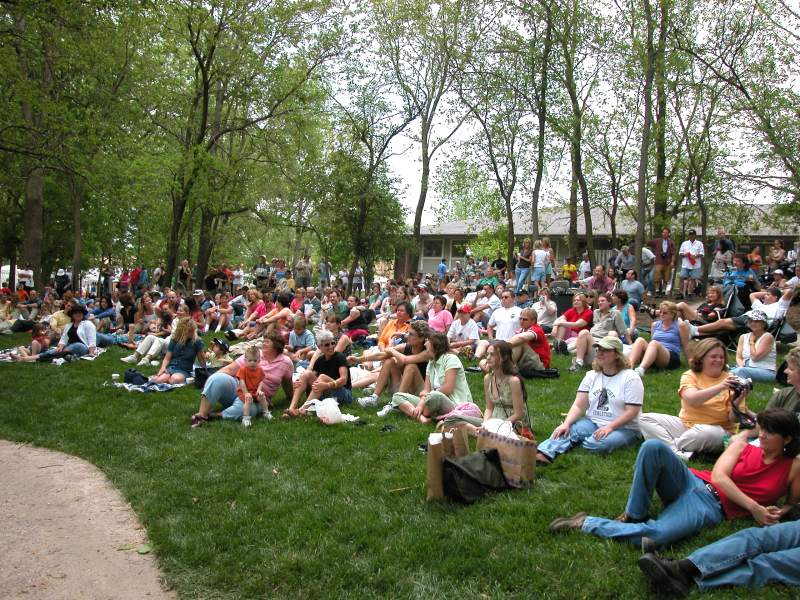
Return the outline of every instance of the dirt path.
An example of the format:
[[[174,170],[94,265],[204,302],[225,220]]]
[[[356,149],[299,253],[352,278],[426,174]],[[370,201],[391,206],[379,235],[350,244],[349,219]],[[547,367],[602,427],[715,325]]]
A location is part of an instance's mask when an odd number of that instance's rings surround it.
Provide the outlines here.
[[[135,548],[146,542],[146,535],[132,510],[97,468],[83,460],[64,454],[0,440],[0,598],[40,600],[176,599],[177,595],[164,589],[152,554],[139,554]],[[132,550],[118,550],[123,545],[132,545]]]

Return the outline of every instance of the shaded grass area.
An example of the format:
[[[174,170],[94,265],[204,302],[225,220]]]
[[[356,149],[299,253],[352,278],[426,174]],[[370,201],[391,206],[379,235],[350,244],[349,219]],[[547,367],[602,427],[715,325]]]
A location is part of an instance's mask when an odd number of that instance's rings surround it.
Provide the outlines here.
[[[622,450],[610,456],[591,456],[580,448],[560,458],[554,465],[540,470],[533,489],[498,494],[470,507],[425,502],[425,457],[417,448],[431,429],[395,415],[382,419],[356,405],[346,410],[362,417],[368,424],[326,427],[311,419],[286,422],[257,420],[249,431],[234,423],[215,422],[191,431],[188,418],[196,410],[199,394],[195,388],[152,394],[129,393],[102,385],[113,372],[124,373],[123,349],[112,349],[95,361],[57,367],[44,364],[0,365],[0,437],[71,453],[96,464],[123,493],[146,527],[167,580],[183,598],[420,598],[643,598],[652,593],[636,566],[636,548],[576,533],[553,536],[546,531],[550,520],[582,510],[610,518],[623,511],[637,449]],[[583,374],[566,374],[567,358],[554,358],[563,375],[557,379],[526,382],[537,439],[545,439],[567,411]],[[679,372],[651,372],[646,375],[645,410],[677,413]],[[707,530],[667,552],[679,556],[748,524],[743,520]],[[764,407],[773,386],[760,384],[751,396],[750,407]],[[467,374],[477,403],[483,405],[481,375]],[[793,591],[778,587],[757,592],[763,598],[793,597]],[[25,343],[27,335],[0,336],[2,347]],[[739,598],[741,591],[727,590],[706,597]],[[378,432],[387,421],[399,427],[395,432]],[[279,391],[278,406],[286,404]]]

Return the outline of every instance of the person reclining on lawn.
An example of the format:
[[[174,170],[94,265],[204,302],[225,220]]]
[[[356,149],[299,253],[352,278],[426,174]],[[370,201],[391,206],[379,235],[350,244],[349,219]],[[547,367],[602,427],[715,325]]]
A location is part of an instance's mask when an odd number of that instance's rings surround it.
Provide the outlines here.
[[[767,317],[769,327],[773,321],[784,317],[790,305],[794,290],[789,288],[785,290],[775,287],[771,287],[766,290],[750,293],[751,310],[762,310]],[[736,317],[721,319],[698,327],[697,332],[701,335],[707,335],[725,331],[737,331],[746,327],[748,312]]]

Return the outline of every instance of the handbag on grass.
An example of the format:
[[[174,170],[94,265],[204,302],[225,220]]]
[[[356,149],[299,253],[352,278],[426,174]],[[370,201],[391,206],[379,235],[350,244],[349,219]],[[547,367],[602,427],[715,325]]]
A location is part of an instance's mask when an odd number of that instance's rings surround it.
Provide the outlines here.
[[[502,471],[509,486],[516,488],[527,488],[533,483],[535,475],[535,464],[537,444],[533,441],[526,439],[515,439],[483,430],[478,430],[478,450],[485,449],[496,449],[499,454]]]
[[[509,485],[504,477],[499,455],[496,449],[488,449],[475,452],[462,457],[454,458],[445,458],[442,466],[443,484],[444,494],[448,499],[466,504],[472,504],[490,492],[508,489]]]

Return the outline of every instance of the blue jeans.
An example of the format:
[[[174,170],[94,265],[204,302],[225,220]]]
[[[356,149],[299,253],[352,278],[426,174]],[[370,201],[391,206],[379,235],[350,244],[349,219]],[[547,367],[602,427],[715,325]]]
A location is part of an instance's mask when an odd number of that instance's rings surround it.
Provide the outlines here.
[[[117,336],[109,334],[98,332],[96,334],[96,343],[97,347],[105,347],[112,346],[116,345],[117,341]]]
[[[66,345],[63,349],[64,352],[68,352],[78,357],[81,357],[87,355],[89,351],[88,347],[84,344],[79,342],[75,343]],[[52,356],[56,354],[56,348],[52,348],[42,353],[38,356],[43,357]]]
[[[519,292],[522,288],[524,283],[527,278],[531,268],[522,268],[518,267],[516,270],[516,284],[515,293]]]
[[[749,367],[736,367],[729,371],[733,374],[743,378],[749,378],[754,381],[765,382],[775,382],[776,375],[776,371],[757,367]]]
[[[583,417],[570,426],[569,435],[555,439],[550,437],[538,446],[537,450],[552,460],[559,455],[565,453],[579,444],[588,451],[594,453],[609,453],[619,448],[633,444],[641,440],[640,432],[629,429],[618,429],[599,441],[594,436],[594,432],[600,427],[587,417]]]
[[[231,405],[223,410],[221,414],[223,419],[239,420],[243,417],[244,402],[237,396]],[[259,403],[254,399],[250,407],[250,416],[258,416],[261,412],[261,408]]]
[[[596,517],[587,517],[582,527],[583,532],[629,542],[638,546],[642,537],[649,537],[660,547],[692,535],[704,527],[720,523],[724,518],[721,506],[702,480],[689,471],[684,462],[675,455],[668,445],[659,440],[651,439],[642,444],[635,463],[633,480],[626,508],[627,514],[633,519],[647,519],[638,523],[624,522]],[[649,507],[654,489],[658,494],[664,506],[657,519],[648,519]]]
[[[800,521],[791,521],[761,528],[755,527],[739,531],[692,553],[688,558],[702,574],[694,579],[700,589],[704,590],[728,585],[759,587],[772,583],[780,583],[796,586],[800,586]]]
[[[206,397],[212,405],[219,404],[225,409],[231,407],[238,398],[237,393],[238,381],[235,377],[222,373],[217,372],[211,375],[207,380],[202,391],[202,395]]]

